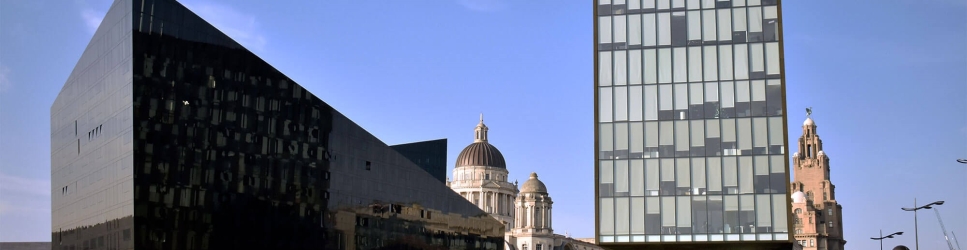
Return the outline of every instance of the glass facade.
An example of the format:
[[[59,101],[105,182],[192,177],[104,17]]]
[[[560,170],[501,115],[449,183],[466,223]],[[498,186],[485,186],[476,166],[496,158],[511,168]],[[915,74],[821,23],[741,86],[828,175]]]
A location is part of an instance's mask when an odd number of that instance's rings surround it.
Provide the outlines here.
[[[442,183],[446,183],[446,175],[447,169],[446,160],[447,139],[440,139],[436,140],[410,143],[390,146],[395,150],[428,172]]]
[[[502,249],[504,226],[451,190],[417,164],[373,136],[174,0],[116,0],[51,108],[52,242],[55,249],[404,249]]]
[[[597,229],[598,243],[619,245],[637,242],[672,242],[789,241],[787,185],[789,181],[785,135],[785,118],[779,0],[596,0],[595,5],[595,50]]]

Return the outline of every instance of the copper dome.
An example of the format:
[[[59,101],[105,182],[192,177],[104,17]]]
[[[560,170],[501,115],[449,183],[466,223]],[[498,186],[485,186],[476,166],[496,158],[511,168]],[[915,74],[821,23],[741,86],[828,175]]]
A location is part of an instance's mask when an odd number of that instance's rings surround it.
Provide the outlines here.
[[[456,167],[471,166],[484,166],[502,168],[506,169],[506,166],[504,158],[498,149],[485,141],[480,142],[475,142],[469,145],[461,151],[457,158]]]

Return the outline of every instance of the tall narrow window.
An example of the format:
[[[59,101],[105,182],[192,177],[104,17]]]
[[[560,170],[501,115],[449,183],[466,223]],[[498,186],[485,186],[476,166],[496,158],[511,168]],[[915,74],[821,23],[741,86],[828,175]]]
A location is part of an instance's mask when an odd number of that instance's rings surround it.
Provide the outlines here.
[[[628,42],[629,46],[640,46],[642,43],[641,15],[628,15]],[[633,2],[639,2],[637,1],[630,1]]]
[[[611,16],[601,16],[598,21],[599,27],[598,31],[599,33],[599,37],[598,39],[600,44],[608,44],[612,43],[612,29]]]
[[[608,86],[612,85],[613,77],[612,60],[612,55],[610,51],[605,51],[603,52],[599,52],[599,58],[598,71],[599,77],[598,82],[599,80],[599,86]]]

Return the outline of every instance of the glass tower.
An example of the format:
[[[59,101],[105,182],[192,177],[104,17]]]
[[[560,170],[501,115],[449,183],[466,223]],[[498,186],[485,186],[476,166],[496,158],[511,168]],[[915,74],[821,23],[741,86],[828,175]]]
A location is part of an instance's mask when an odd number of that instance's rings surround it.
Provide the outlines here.
[[[407,156],[420,156],[443,163],[446,153],[445,140],[419,143],[417,153],[401,154],[176,1],[172,0],[115,0],[51,107],[51,204],[53,249],[186,249],[503,249],[505,226],[456,193]]]
[[[596,0],[594,6],[595,47],[596,235],[600,245],[612,247],[664,244],[701,245],[709,247],[743,245],[758,246],[764,249],[791,244],[789,225],[788,172],[780,7],[779,0]]]

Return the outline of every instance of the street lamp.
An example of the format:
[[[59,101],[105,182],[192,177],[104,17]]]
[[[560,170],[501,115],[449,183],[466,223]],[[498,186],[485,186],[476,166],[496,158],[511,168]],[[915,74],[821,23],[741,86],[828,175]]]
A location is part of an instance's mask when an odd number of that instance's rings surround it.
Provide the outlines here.
[[[933,205],[943,205],[945,201],[936,201],[932,203],[923,206],[917,207],[916,206],[916,200],[915,198],[914,208],[902,208],[902,210],[907,211],[913,211],[915,215],[915,246],[916,250],[920,250],[918,248],[918,233],[917,218],[916,211],[922,209],[931,209]]]
[[[957,159],[957,161],[958,163],[967,164],[967,159]]]
[[[880,230],[880,237],[878,238],[871,237],[871,239],[880,241],[880,250],[884,249],[883,248],[883,239],[890,238],[894,238],[894,235],[901,235],[904,233],[902,232],[896,232],[892,234],[885,236],[882,235],[882,230]]]

